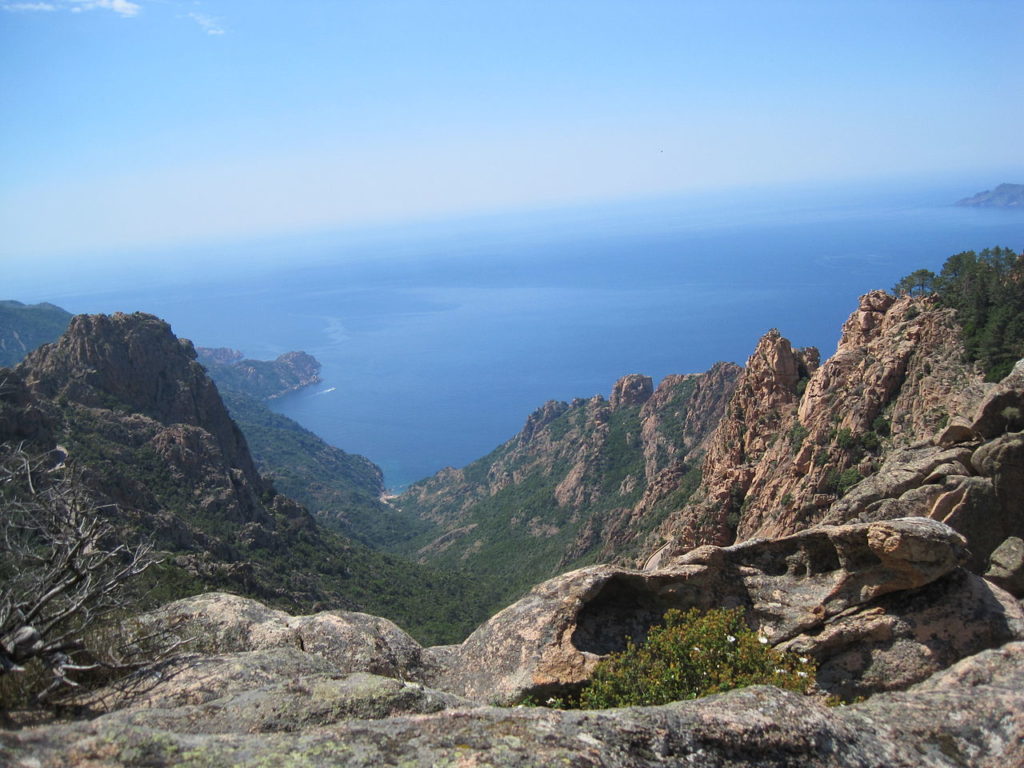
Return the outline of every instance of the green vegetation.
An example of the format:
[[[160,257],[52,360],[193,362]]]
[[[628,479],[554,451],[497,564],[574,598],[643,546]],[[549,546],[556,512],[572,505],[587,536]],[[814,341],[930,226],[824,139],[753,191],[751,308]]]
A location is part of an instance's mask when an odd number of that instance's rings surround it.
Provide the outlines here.
[[[658,705],[680,700],[693,699],[751,685],[774,685],[787,690],[807,693],[815,681],[816,665],[812,659],[773,649],[746,625],[743,608],[711,610],[702,614],[697,608],[687,611],[669,610],[664,617],[664,626],[651,628],[645,642],[637,644],[630,641],[624,651],[610,655],[598,664],[590,682],[577,695],[559,703],[566,706],[590,709],[642,705]]]
[[[61,308],[49,303],[27,305],[17,301],[0,301],[0,366],[14,366],[27,354],[39,346],[56,340],[67,327],[72,315]]]
[[[953,308],[963,332],[968,359],[980,363],[989,381],[997,381],[1007,375],[1016,361],[1024,356],[1024,257],[1009,249],[997,247],[980,252],[968,251],[949,257],[938,275],[926,269],[917,270],[899,281],[893,289],[897,293],[916,295],[935,294],[941,306]]]
[[[856,467],[851,467],[844,470],[840,470],[836,468],[831,469],[825,476],[822,487],[822,492],[835,494],[841,497],[845,494],[864,477]]]

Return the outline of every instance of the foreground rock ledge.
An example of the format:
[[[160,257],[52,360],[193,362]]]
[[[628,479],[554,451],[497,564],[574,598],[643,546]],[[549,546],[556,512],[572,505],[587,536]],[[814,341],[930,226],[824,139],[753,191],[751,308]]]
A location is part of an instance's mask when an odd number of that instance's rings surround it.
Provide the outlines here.
[[[601,766],[608,768],[659,766],[818,766],[874,768],[975,766],[989,768],[1024,765],[1024,643],[1015,643],[971,657],[905,692],[879,694],[866,703],[830,709],[813,700],[762,685],[705,699],[662,706],[588,712],[483,707],[377,720],[357,720],[292,732],[264,734],[184,734],[136,724],[131,711],[110,714],[89,722],[0,734],[0,760],[17,768],[48,768],[65,765],[187,767],[234,765],[343,766]]]
[[[309,672],[368,673],[413,682],[486,704],[513,704],[528,695],[543,698],[564,693],[585,683],[602,656],[624,648],[628,637],[640,642],[668,609],[744,607],[751,626],[771,644],[815,658],[820,688],[848,699],[905,688],[966,657],[1024,637],[1024,615],[1020,603],[1002,589],[959,567],[966,555],[961,535],[936,520],[914,518],[813,529],[778,540],[757,540],[730,547],[701,547],[648,572],[605,566],[585,568],[548,580],[482,625],[462,645],[423,648],[390,621],[365,614],[336,611],[296,618],[244,598],[216,592],[178,601],[150,614],[145,620],[197,639],[189,649],[207,654],[154,684],[144,697],[147,706],[187,704],[271,677],[274,663],[290,671],[296,663],[284,655],[243,659],[238,655],[286,648],[310,659]],[[237,654],[231,665],[218,660],[217,654]]]

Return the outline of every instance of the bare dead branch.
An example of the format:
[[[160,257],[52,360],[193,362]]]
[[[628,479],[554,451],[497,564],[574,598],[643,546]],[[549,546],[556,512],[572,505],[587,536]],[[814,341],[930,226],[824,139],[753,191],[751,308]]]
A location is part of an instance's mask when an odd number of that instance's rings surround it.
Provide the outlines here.
[[[78,677],[103,669],[131,671],[144,663],[128,649],[88,649],[83,637],[114,612],[124,609],[125,586],[156,562],[149,544],[129,545],[119,539],[103,508],[97,505],[71,470],[61,465],[47,469],[41,460],[32,457],[20,446],[0,446],[0,677],[24,671],[27,662],[41,662],[52,674],[51,682],[39,694],[40,701],[79,685]],[[134,648],[148,647],[152,637],[134,641]],[[164,643],[164,650],[180,647],[173,638]],[[76,658],[79,653],[89,657],[83,661]]]

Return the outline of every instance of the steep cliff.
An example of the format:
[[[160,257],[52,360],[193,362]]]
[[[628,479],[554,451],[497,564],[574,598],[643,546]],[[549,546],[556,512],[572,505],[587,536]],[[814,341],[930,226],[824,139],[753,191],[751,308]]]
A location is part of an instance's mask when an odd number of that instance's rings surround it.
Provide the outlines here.
[[[0,369],[0,443],[24,443],[30,451],[73,466],[99,502],[108,505],[125,537],[147,536],[166,555],[159,574],[164,594],[224,587],[281,604],[375,610],[433,638],[453,639],[479,619],[482,610],[469,582],[366,549],[321,528],[304,508],[278,492],[257,470],[244,436],[231,419],[214,384],[197,361],[191,342],[175,338],[168,325],[151,315],[75,316],[62,338],[31,353],[16,369]]]
[[[933,436],[952,420],[968,418],[985,394],[987,386],[979,369],[965,362],[961,336],[952,310],[940,308],[932,297],[894,297],[880,290],[862,296],[857,309],[844,325],[836,353],[819,367],[814,350],[796,350],[775,330],[763,337],[749,361],[721,422],[714,434],[703,466],[703,482],[689,503],[668,516],[658,533],[677,551],[708,543],[721,545],[754,538],[787,535],[823,520],[832,505],[862,479],[874,474],[890,451]]]
[[[503,599],[511,598],[537,580],[580,564],[615,557],[634,550],[640,537],[659,523],[666,509],[665,499],[691,490],[696,481],[691,471],[707,436],[720,417],[740,370],[736,365],[721,362],[705,373],[666,377],[655,390],[649,377],[633,374],[618,380],[609,399],[598,396],[569,403],[550,401],[531,415],[520,433],[487,456],[461,469],[446,469],[412,487],[395,502],[400,509],[432,524],[433,531],[405,543],[405,551],[433,564],[462,567],[495,585]]]

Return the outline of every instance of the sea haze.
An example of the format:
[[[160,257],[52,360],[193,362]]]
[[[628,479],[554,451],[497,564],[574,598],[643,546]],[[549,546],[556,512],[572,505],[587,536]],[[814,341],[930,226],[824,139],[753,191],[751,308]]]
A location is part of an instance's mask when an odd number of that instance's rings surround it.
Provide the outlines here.
[[[798,346],[817,345],[825,356],[834,351],[840,325],[865,290],[891,287],[899,277],[921,266],[937,270],[951,253],[995,245],[1024,247],[1023,212],[956,208],[947,203],[978,190],[971,186],[902,188],[731,193],[498,217],[251,245],[251,259],[233,258],[231,272],[207,272],[197,266],[141,286],[108,278],[102,288],[75,287],[54,294],[11,297],[53,301],[75,312],[144,310],[168,319],[177,333],[205,346],[231,346],[259,359],[302,348],[323,362],[322,384],[275,401],[273,407],[345,450],[366,455],[383,467],[388,487],[398,489],[445,466],[466,464],[515,434],[530,412],[547,400],[607,394],[616,378],[635,371],[654,377],[705,370],[717,360],[745,361],[761,334],[776,326]],[[194,252],[165,255],[172,263],[197,264]]]

